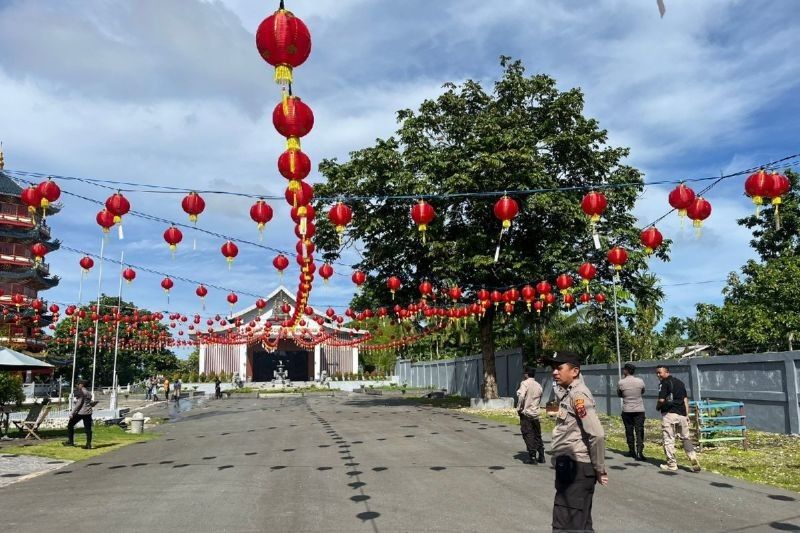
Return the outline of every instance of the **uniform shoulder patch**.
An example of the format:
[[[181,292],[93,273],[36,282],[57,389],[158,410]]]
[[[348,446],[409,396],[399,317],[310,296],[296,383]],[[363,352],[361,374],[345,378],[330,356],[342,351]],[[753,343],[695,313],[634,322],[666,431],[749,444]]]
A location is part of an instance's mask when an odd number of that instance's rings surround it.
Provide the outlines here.
[[[585,400],[582,398],[576,398],[574,401],[574,408],[577,416],[581,418],[586,418],[587,412],[585,405]]]

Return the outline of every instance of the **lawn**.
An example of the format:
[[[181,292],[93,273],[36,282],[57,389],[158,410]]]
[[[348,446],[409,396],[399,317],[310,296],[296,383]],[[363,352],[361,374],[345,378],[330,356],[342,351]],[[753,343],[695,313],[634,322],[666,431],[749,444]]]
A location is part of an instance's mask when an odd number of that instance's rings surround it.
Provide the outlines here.
[[[700,459],[704,470],[723,475],[800,492],[800,437],[754,431],[748,431],[749,449],[745,451],[740,444],[733,443],[704,446]],[[490,419],[504,424],[519,425],[519,420],[515,409],[497,410],[482,410],[469,408],[469,398],[447,397],[443,399],[408,398],[416,403],[460,410],[465,413]],[[628,450],[621,418],[601,415],[601,420],[606,431],[606,445],[609,450],[624,453]],[[659,461],[664,461],[665,457],[661,442],[661,428],[659,420],[647,419],[646,424],[644,456]],[[541,419],[543,432],[551,432],[555,424],[551,417],[543,415]],[[678,441],[676,445],[678,462],[688,467],[689,463]]]
[[[22,445],[16,445],[0,448],[0,453],[38,456],[65,460],[76,461],[94,457],[133,443],[158,438],[153,433],[131,434],[116,426],[111,427],[98,425],[93,428],[93,449],[85,450],[80,447],[85,443],[84,433],[80,429],[76,431],[75,439],[78,446],[74,447],[65,447],[61,443],[66,440],[67,429],[49,430],[42,430],[38,433],[46,440]]]

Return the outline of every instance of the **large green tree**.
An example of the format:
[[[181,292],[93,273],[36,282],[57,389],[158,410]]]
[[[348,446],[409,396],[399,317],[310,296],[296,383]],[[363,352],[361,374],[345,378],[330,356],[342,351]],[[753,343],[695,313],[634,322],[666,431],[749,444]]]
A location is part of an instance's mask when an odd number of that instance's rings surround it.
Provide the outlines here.
[[[638,245],[639,235],[631,210],[642,183],[640,172],[622,162],[629,150],[607,145],[607,134],[596,121],[583,115],[584,99],[580,89],[559,90],[554,79],[544,74],[527,76],[521,62],[502,57],[502,76],[489,91],[471,79],[460,85],[448,83],[439,97],[424,101],[417,111],[406,109],[398,112],[399,128],[395,136],[375,141],[375,145],[351,152],[349,161],[324,160],[319,169],[328,181],[315,187],[318,197],[369,197],[350,201],[354,216],[346,241],[363,247],[362,260],[354,266],[371,274],[362,292],[352,303],[355,308],[392,303],[385,281],[394,274],[405,284],[395,299],[404,304],[418,298],[417,285],[425,278],[442,285],[458,284],[470,298],[479,288],[500,289],[542,279],[552,280],[561,272],[573,272],[582,261],[590,260],[599,266],[598,279],[611,279],[605,255],[611,245],[621,245],[631,249]],[[490,307],[477,324],[484,365],[483,397],[497,398],[494,355],[496,311]],[[594,250],[588,221],[580,207],[581,196],[595,185],[611,185],[606,191],[608,207],[598,228],[602,236],[602,250]],[[493,260],[501,225],[491,210],[497,198],[484,193],[523,190],[540,192],[514,195],[522,209],[504,238],[498,263]],[[413,199],[427,196],[437,212],[424,244],[408,216]],[[339,243],[330,225],[320,217],[316,243],[329,261],[338,257]],[[646,266],[641,255],[633,252],[620,280],[623,287],[635,289]],[[384,198],[398,195],[406,196],[405,200]]]
[[[179,361],[174,353],[164,348],[147,348],[148,339],[167,331],[166,325],[156,321],[138,325],[128,332],[125,322],[120,324],[120,347],[117,357],[117,367],[118,383],[124,384],[133,382],[146,376],[171,372],[179,368]],[[117,309],[118,298],[101,294],[100,301],[100,320],[98,326],[98,336],[99,340],[96,367],[96,384],[111,385],[114,360],[114,341],[116,330],[115,322],[107,319],[114,316]],[[96,308],[97,301],[93,301],[81,307],[87,316],[79,320],[79,332],[80,338],[77,353],[76,376],[80,376],[84,379],[90,379],[92,375],[93,351],[93,334],[94,322],[91,317]],[[71,376],[75,333],[73,318],[67,318],[58,324],[48,347],[48,356],[65,362],[61,375]],[[121,315],[130,319],[135,313],[141,316],[152,314],[149,310],[137,307],[131,302],[121,301]],[[127,345],[142,347],[128,348]]]

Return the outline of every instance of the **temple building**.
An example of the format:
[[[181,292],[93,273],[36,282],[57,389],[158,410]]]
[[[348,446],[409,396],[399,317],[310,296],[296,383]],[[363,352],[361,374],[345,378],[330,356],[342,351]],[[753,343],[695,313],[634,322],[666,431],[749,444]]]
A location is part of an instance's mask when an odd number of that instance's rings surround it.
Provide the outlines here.
[[[289,379],[295,381],[310,381],[319,379],[324,370],[329,376],[357,372],[359,351],[357,346],[340,346],[361,337],[364,333],[341,326],[313,307],[313,314],[305,316],[306,324],[286,338],[278,338],[281,328],[278,324],[287,319],[296,303],[293,295],[281,285],[267,297],[265,309],[259,309],[254,305],[229,316],[225,327],[215,331],[221,333],[236,328],[235,321],[240,318],[239,330],[244,331],[249,324],[258,337],[264,337],[263,341],[235,344],[202,343],[199,348],[199,373],[224,372],[239,375],[243,381],[260,382],[271,381],[280,361],[287,370]],[[315,334],[328,340],[315,344],[308,342]],[[268,323],[272,324],[267,332],[264,325]]]
[[[34,243],[41,243],[50,251],[57,249],[60,243],[51,239],[51,232],[41,212],[33,216],[21,199],[22,188],[3,171],[4,165],[2,150],[0,150],[0,304],[2,308],[0,319],[0,345],[19,350],[38,352],[45,348],[46,342],[40,331],[50,320],[44,308],[40,317],[30,306],[31,302],[38,298],[39,292],[56,286],[59,282],[58,277],[51,277],[48,263],[35,260],[31,248]],[[48,216],[60,211],[59,205],[50,205],[45,209]]]

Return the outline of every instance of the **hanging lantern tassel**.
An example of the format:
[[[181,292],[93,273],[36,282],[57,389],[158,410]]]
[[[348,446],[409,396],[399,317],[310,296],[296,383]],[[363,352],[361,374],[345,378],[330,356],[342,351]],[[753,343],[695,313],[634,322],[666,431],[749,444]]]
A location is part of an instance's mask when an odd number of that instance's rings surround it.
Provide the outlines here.
[[[232,264],[234,259],[231,257],[227,257],[226,259],[229,272],[231,270]]]
[[[594,220],[591,224],[593,242],[596,250],[600,250],[601,248],[600,238],[598,233],[597,230],[597,226]]]
[[[702,221],[700,220],[694,220],[693,224],[694,228],[695,239],[699,239],[701,237],[702,233]]]
[[[781,205],[782,201],[780,196],[777,196],[772,199],[772,203],[775,209],[774,213],[775,225],[775,230],[781,230],[781,222],[780,217],[779,206]]]
[[[499,235],[497,246],[495,252],[494,259],[494,263],[498,263],[500,253],[502,238],[507,231],[510,226],[511,222],[510,220],[503,220],[502,224],[502,228]]]

